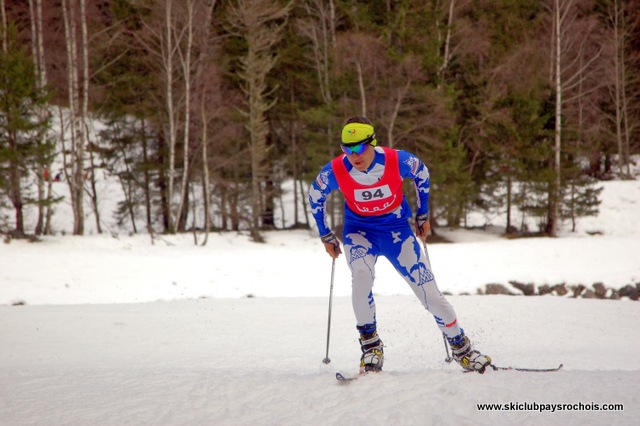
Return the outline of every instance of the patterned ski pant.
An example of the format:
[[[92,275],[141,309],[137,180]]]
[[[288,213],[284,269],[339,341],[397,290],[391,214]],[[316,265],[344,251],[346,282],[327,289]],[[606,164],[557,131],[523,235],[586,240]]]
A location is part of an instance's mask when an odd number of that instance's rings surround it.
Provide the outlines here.
[[[454,337],[460,334],[460,328],[455,311],[439,290],[433,275],[429,258],[423,251],[408,222],[406,226],[395,227],[391,229],[368,229],[356,228],[345,225],[343,237],[345,256],[352,274],[352,303],[358,327],[376,328],[376,308],[372,290],[375,276],[375,265],[380,255],[386,257],[405,280],[423,305],[434,317],[439,328],[448,337]]]

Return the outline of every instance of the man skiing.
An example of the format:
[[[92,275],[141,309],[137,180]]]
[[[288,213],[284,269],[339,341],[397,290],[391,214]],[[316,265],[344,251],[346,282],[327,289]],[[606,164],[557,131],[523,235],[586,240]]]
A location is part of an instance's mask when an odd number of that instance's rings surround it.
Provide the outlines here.
[[[377,332],[376,309],[372,290],[375,276],[375,264],[379,255],[385,256],[410,286],[423,305],[434,317],[438,326],[447,338],[455,360],[465,369],[482,372],[491,362],[490,358],[473,349],[470,341],[458,323],[455,311],[438,289],[427,253],[423,252],[409,222],[412,216],[411,208],[402,191],[403,178],[413,179],[418,196],[415,223],[415,232],[421,241],[425,242],[430,230],[428,210],[429,188],[429,171],[422,161],[408,152],[378,146],[372,123],[366,117],[351,117],[341,131],[341,146],[343,153],[325,165],[310,187],[309,200],[316,223],[327,253],[335,260],[342,252],[338,239],[326,223],[325,201],[332,191],[339,190],[344,194],[345,202],[343,241],[347,260],[352,276],[352,301],[362,353],[359,372],[381,371],[384,361],[383,344]]]

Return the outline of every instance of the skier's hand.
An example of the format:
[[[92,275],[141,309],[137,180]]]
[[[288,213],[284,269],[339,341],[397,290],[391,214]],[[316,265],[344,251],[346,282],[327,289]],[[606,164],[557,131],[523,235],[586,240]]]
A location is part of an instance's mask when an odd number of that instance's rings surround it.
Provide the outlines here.
[[[416,234],[421,241],[425,242],[427,238],[430,231],[429,214],[424,214],[422,215],[418,215],[415,220]]]
[[[336,236],[333,232],[321,237],[321,241],[322,241],[325,247],[326,252],[334,259],[338,258],[338,256],[342,253],[339,242]]]

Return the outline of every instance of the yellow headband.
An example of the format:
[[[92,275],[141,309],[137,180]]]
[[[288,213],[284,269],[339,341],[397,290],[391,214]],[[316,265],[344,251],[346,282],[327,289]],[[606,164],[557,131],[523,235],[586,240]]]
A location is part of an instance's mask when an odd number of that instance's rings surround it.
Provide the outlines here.
[[[373,126],[363,123],[349,123],[343,127],[341,135],[341,140],[343,144],[347,145],[360,143],[371,137],[374,139],[369,143],[374,146],[375,146],[377,142],[375,135]]]

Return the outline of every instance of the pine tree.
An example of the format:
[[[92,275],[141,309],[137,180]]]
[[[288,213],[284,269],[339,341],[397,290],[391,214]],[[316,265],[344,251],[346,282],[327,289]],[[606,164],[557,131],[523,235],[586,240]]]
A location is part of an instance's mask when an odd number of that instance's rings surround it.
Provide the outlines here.
[[[9,24],[6,43],[7,49],[0,51],[0,197],[7,195],[15,212],[13,236],[20,238],[25,237],[24,209],[27,204],[35,202],[30,192],[34,178],[33,170],[38,170],[37,164],[46,164],[46,158],[51,155],[53,148],[51,142],[39,140],[50,125],[49,121],[40,117],[36,112],[48,102],[47,92],[39,90],[32,60],[24,47],[20,47],[16,42],[16,31],[14,26]]]

